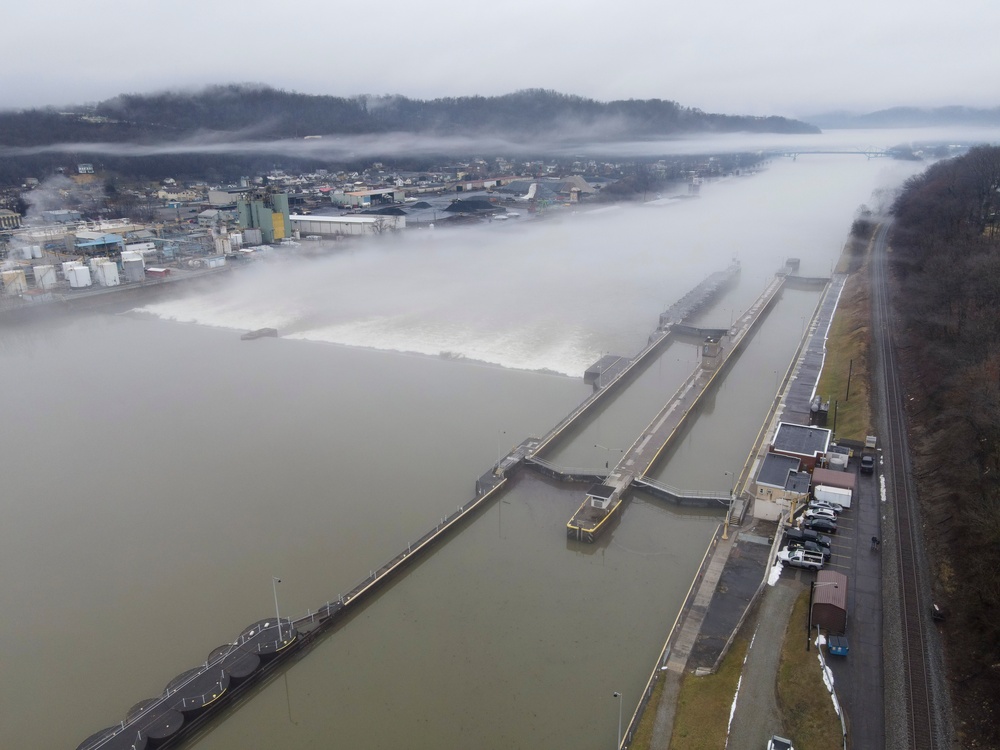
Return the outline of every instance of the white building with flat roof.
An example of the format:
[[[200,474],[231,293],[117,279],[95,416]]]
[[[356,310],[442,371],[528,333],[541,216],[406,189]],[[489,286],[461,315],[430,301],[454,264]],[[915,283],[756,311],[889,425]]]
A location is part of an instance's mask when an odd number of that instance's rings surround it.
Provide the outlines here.
[[[310,216],[290,215],[290,221],[293,232],[298,232],[298,237],[319,236],[325,238],[333,238],[351,236],[371,236],[404,229],[406,225],[405,216],[379,215],[349,216]]]

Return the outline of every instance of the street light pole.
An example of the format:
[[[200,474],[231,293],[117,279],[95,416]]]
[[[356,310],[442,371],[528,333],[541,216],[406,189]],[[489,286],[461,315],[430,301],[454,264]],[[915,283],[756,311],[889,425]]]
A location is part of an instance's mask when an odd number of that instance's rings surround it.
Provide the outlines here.
[[[276,622],[278,630],[278,641],[281,641],[281,633],[280,616],[278,606],[278,600],[276,590],[276,584],[282,582],[280,578],[272,576],[272,584],[276,613]]]
[[[618,728],[618,741],[616,747],[620,750],[622,741],[621,738],[622,710],[622,694],[617,691],[613,692],[613,697],[618,699],[619,705]]]
[[[609,455],[606,459],[606,469],[609,469],[610,457],[611,452],[625,453],[624,449],[610,448],[600,444],[595,444],[594,447],[607,451]]]
[[[505,431],[498,429],[497,432],[497,460],[496,465],[498,468],[500,464],[503,457],[501,451],[502,451],[501,438],[502,435],[506,435]]]

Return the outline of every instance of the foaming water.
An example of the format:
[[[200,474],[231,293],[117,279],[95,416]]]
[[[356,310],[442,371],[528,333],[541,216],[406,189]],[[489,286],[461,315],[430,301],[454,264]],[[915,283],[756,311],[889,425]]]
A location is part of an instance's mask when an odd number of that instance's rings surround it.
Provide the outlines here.
[[[564,210],[545,220],[518,220],[467,228],[412,231],[353,245],[334,245],[323,258],[280,258],[240,270],[210,289],[140,307],[139,311],[166,319],[234,329],[277,328],[284,337],[359,347],[475,360],[515,369],[547,371],[577,377],[605,352],[630,355],[642,347],[662,312],[708,274],[726,266],[735,256],[743,263],[745,295],[728,303],[745,308],[788,256],[800,257],[803,275],[827,275],[832,268],[855,210],[879,186],[898,183],[917,168],[909,163],[864,161],[860,156],[840,156],[781,161],[754,175],[731,178],[704,186],[700,197],[592,212]]]

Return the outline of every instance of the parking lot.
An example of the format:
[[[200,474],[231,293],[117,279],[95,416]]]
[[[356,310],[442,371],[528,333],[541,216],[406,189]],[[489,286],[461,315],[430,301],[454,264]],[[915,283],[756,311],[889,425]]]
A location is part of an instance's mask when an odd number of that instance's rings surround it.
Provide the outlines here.
[[[848,577],[847,615],[847,633],[849,652],[846,657],[831,657],[827,660],[834,677],[837,695],[845,714],[852,747],[882,747],[884,743],[883,710],[871,710],[875,705],[881,708],[883,701],[881,556],[879,550],[872,550],[871,540],[873,536],[881,539],[882,503],[878,470],[873,474],[860,474],[860,456],[854,456],[849,463],[848,470],[856,473],[855,491],[851,506],[838,516],[836,534],[827,534],[831,539],[831,556],[824,568],[842,573]],[[786,569],[786,577],[794,570],[794,577],[808,584],[815,580],[815,571]]]

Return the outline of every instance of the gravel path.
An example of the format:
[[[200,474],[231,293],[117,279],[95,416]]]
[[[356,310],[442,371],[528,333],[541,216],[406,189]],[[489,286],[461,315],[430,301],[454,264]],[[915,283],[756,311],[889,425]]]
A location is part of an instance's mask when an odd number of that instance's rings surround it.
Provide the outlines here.
[[[796,598],[802,590],[802,584],[787,570],[775,586],[767,586],[762,594],[755,620],[755,629],[743,668],[736,706],[731,725],[727,748],[763,748],[773,734],[782,734],[781,717],[777,704],[775,688],[783,640],[789,617]]]

